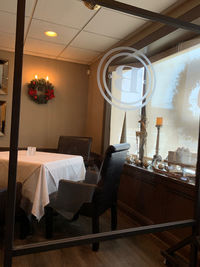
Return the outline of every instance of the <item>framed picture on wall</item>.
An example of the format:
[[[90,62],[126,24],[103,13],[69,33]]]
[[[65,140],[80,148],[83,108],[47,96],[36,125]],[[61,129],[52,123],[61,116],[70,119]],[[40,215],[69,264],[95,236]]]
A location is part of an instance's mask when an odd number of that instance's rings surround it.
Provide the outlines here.
[[[8,92],[8,61],[6,60],[1,60],[0,58],[0,94],[3,95],[7,94]]]

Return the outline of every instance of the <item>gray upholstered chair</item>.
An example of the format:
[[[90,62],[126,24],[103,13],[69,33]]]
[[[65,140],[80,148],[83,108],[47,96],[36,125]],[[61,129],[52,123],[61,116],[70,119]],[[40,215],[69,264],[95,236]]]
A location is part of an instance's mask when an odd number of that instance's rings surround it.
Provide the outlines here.
[[[46,207],[45,211],[46,225],[46,238],[52,238],[53,222],[53,210],[55,210],[69,220],[77,219],[79,215],[84,215],[92,218],[92,229],[93,233],[99,233],[99,216],[103,214],[107,209],[111,209],[111,229],[114,230],[117,228],[117,196],[120,178],[130,144],[125,143],[116,145],[109,146],[107,150],[99,173],[91,172],[86,172],[86,178],[84,182],[72,182],[65,180],[61,180],[59,184],[58,192],[53,194],[50,198],[50,205]],[[93,243],[93,250],[97,251],[99,247],[99,243]]]
[[[61,136],[59,137],[58,146],[58,151],[59,153],[75,155],[81,155],[83,158],[86,166],[90,165],[89,164],[90,154],[91,149],[92,139],[91,137],[87,137],[71,136]]]

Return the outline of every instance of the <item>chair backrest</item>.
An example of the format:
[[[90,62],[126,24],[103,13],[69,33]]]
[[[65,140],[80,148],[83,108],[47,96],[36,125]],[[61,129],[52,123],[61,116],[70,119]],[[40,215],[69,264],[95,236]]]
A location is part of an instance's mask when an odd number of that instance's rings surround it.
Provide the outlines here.
[[[120,181],[120,178],[126,158],[128,150],[131,146],[127,143],[123,143],[121,144],[120,144],[109,146],[107,150],[106,149],[105,157],[102,164],[101,171],[101,180],[99,181],[97,189],[95,191],[93,199],[94,203],[98,206],[100,213],[105,211],[108,208],[115,202],[117,201],[117,194]]]
[[[91,137],[87,137],[69,136],[60,136],[59,138],[58,147],[58,151],[59,153],[75,155],[80,155],[84,158],[84,162],[87,164],[89,161],[90,153],[91,149],[92,139]]]

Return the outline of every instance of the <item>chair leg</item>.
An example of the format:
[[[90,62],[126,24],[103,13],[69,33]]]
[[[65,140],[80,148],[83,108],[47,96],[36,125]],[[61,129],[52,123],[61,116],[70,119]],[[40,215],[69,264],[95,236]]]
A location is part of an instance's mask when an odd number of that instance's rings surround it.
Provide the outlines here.
[[[49,207],[45,207],[45,224],[46,238],[48,239],[52,238],[53,234],[53,208]]]
[[[117,228],[117,205],[115,204],[113,204],[111,208],[111,230],[116,230]]]
[[[16,217],[16,218],[19,222],[20,231],[19,235],[20,233],[20,239],[25,239],[28,235],[32,234],[33,231],[32,226],[32,222],[26,214],[21,208],[19,211],[18,209],[18,213]]]
[[[99,233],[99,216],[93,216],[92,219],[92,230],[93,234],[98,233]],[[95,243],[93,243],[92,246],[92,250],[94,251],[98,251],[99,249],[99,242]]]

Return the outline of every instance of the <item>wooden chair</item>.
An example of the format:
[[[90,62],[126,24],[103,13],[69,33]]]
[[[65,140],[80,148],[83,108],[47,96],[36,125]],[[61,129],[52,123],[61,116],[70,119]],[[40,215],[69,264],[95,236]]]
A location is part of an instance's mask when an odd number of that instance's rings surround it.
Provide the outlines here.
[[[120,178],[129,147],[130,149],[130,144],[124,143],[117,145],[109,146],[107,150],[99,173],[98,174],[87,172],[85,181],[81,183],[66,181],[68,180],[60,180],[58,191],[51,198],[50,205],[46,207],[46,212],[45,216],[46,220],[46,238],[52,238],[53,222],[53,210],[55,210],[69,220],[77,219],[79,215],[91,217],[92,221],[92,233],[99,233],[99,218],[107,209],[111,209],[111,229],[114,230],[117,228],[117,196]],[[93,250],[96,251],[99,249],[99,243],[93,243]]]
[[[91,149],[92,139],[91,137],[87,137],[69,136],[61,136],[59,137],[58,146],[58,151],[59,153],[75,155],[81,155],[83,158],[86,166],[90,165],[89,164],[90,154]]]

